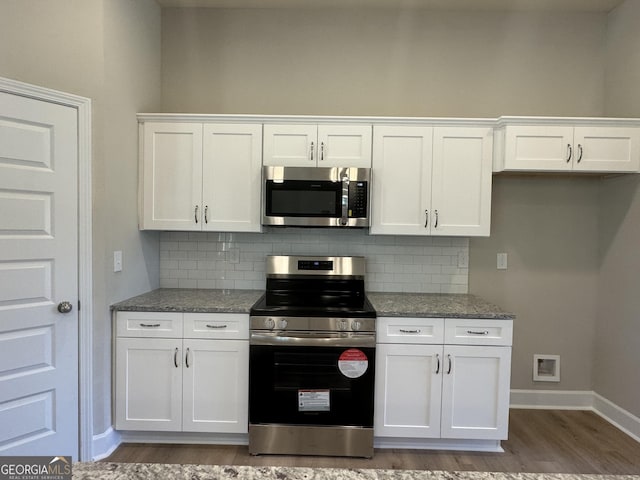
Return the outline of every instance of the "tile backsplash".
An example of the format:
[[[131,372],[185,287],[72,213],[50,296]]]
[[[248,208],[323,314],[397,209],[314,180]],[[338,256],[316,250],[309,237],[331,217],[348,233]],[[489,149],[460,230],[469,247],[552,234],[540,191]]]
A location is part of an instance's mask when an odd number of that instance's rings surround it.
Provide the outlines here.
[[[360,255],[366,257],[366,290],[371,291],[441,293],[468,293],[468,268],[469,240],[465,237],[431,237],[370,235],[366,229],[347,230],[287,228],[265,228],[263,233],[161,232],[160,237],[160,286],[164,288],[192,288],[247,289],[263,290],[265,286],[265,256],[270,255]]]

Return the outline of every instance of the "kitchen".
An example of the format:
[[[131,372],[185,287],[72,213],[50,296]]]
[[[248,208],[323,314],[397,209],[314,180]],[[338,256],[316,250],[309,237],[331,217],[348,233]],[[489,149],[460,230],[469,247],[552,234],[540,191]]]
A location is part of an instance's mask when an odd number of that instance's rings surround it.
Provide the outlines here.
[[[161,10],[154,2],[119,2],[76,3],[4,2],[0,8],[3,31],[8,39],[2,46],[2,76],[85,95],[94,101],[93,222],[93,415],[94,455],[104,454],[111,425],[111,323],[108,305],[162,285],[162,251],[169,251],[175,234],[137,231],[137,112],[158,112],[493,117],[506,115],[610,116],[633,117],[640,113],[633,79],[639,70],[634,48],[639,43],[633,26],[640,13],[634,2],[626,1],[613,12],[451,12],[308,10]],[[469,239],[468,290],[516,314],[511,388],[521,391],[539,388],[530,378],[533,353],[560,354],[562,359],[562,380],[556,387],[560,401],[592,390],[637,417],[640,394],[632,379],[638,356],[632,343],[637,329],[633,323],[637,225],[637,178],[633,175],[603,179],[577,176],[494,177],[491,237]],[[275,239],[277,245],[304,250],[316,237]],[[510,254],[507,272],[495,270],[495,255],[501,251]],[[112,273],[113,251],[124,251],[123,272]],[[328,235],[326,245],[336,245],[342,239]],[[212,243],[232,244],[233,234],[225,234],[225,240]],[[30,41],[21,37],[25,25],[29,25]],[[293,66],[283,64],[283,59],[297,58]]]

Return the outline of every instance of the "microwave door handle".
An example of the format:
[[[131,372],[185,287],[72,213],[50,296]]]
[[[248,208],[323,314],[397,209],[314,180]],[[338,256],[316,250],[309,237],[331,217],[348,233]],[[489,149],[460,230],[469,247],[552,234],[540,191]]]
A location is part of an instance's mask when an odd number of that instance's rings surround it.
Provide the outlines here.
[[[342,212],[340,224],[345,227],[348,223],[348,217],[349,195],[349,178],[348,174],[345,170],[341,176],[342,186],[342,209],[341,214]]]

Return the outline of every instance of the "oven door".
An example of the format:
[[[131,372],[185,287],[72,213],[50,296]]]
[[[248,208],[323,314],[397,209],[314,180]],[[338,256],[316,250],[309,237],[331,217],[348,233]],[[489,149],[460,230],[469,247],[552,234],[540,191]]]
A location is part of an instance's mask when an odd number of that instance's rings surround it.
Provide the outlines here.
[[[286,336],[265,334],[252,334],[250,353],[249,412],[250,424],[273,424],[296,425],[373,427],[375,346],[375,335],[332,334],[326,335],[287,332]]]

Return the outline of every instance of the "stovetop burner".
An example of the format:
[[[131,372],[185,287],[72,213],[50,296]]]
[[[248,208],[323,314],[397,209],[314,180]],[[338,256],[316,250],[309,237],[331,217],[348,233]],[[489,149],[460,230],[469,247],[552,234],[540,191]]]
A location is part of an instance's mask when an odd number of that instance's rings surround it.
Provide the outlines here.
[[[268,256],[266,266],[266,292],[251,309],[250,316],[273,316],[324,317],[341,318],[345,317],[358,318],[376,318],[376,312],[366,297],[364,287],[365,261],[364,257],[353,257],[337,256],[327,257],[305,256]]]

